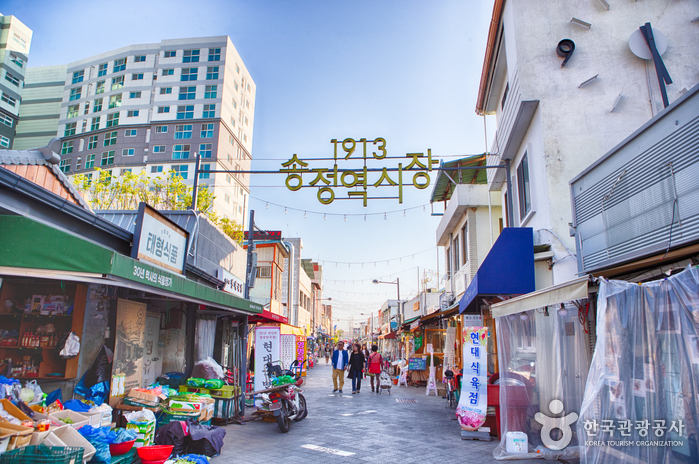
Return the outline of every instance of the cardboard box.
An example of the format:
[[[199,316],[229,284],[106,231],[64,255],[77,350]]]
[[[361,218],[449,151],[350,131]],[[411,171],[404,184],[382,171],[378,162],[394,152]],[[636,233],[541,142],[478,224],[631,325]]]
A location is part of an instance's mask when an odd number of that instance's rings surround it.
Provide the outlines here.
[[[51,431],[39,432],[33,432],[30,443],[31,446],[44,444],[45,446],[49,446],[66,447],[67,445],[50,430]]]
[[[4,410],[14,417],[22,421],[29,420],[33,420],[25,414],[18,408],[8,399],[2,399],[0,402]],[[2,422],[1,418],[0,422]]]
[[[48,419],[52,421],[56,425],[60,427],[64,425],[70,425],[73,429],[78,429],[85,425],[88,425],[90,420],[89,418],[81,414],[71,410],[65,410],[49,414]],[[71,424],[67,424],[60,419],[69,418],[74,422]]]
[[[67,426],[63,426],[52,431],[52,433],[69,447],[79,447],[84,449],[83,458],[83,462],[89,462],[96,453],[96,450],[91,443],[80,434],[77,430],[72,427]]]
[[[214,414],[214,408],[215,400],[212,398],[201,398],[201,412],[200,421],[206,421],[212,419]]]
[[[135,447],[148,446],[154,443],[155,430],[156,426],[156,421],[150,421],[148,422],[131,422],[127,423],[126,428],[128,430],[133,430],[137,435],[136,441],[134,445]]]
[[[7,436],[11,436],[8,444],[7,451],[26,446],[30,443],[32,436],[33,428],[21,426],[22,425],[15,425],[5,421],[0,421],[0,437]]]
[[[168,409],[173,412],[182,412],[193,413],[191,412],[201,413],[201,403],[197,401],[188,401],[170,400]]]
[[[166,398],[163,394],[159,396],[136,390],[137,389],[131,389],[127,396],[127,397],[137,399],[143,400],[148,402],[157,404],[160,400]]]

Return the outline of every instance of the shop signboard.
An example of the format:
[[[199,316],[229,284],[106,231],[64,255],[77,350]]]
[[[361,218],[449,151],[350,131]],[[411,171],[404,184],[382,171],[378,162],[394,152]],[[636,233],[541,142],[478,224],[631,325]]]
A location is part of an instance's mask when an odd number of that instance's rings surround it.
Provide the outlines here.
[[[306,360],[306,335],[296,335],[296,359],[299,366],[303,365],[301,376],[306,376],[306,365],[302,363]]]
[[[421,321],[417,320],[413,322],[412,322],[410,326],[410,330],[412,331],[418,328],[420,324],[420,322]]]
[[[237,277],[232,274],[224,269],[217,269],[217,279],[224,281],[224,286],[222,290],[228,293],[230,293],[239,297],[244,298],[244,281]]]
[[[460,425],[463,430],[474,431],[481,427],[485,421],[487,410],[487,347],[488,327],[468,327],[463,330],[463,369],[462,386],[460,398],[456,413]]]
[[[280,358],[284,368],[286,369],[290,368],[291,364],[296,358],[296,336],[292,334],[282,334],[281,337],[281,358]]]
[[[462,317],[464,327],[482,327],[483,325],[482,316],[479,314],[463,314]]]
[[[409,360],[409,370],[418,371],[422,371],[426,370],[426,358],[422,357],[410,357]]]
[[[271,384],[271,380],[267,372],[266,366],[267,362],[276,363],[280,362],[281,336],[279,327],[274,327],[260,326],[255,329],[255,368],[254,387],[256,391],[268,388]]]
[[[184,274],[187,252],[189,233],[185,230],[150,206],[141,201],[139,207],[134,234],[134,238],[131,257],[148,262],[160,267],[180,274]]]

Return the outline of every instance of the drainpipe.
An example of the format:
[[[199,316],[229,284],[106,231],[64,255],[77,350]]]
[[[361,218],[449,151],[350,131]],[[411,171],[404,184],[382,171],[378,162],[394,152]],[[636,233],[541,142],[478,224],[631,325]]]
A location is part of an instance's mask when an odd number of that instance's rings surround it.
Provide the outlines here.
[[[295,250],[294,245],[290,242],[281,242],[286,246],[289,251],[289,263],[287,287],[287,298],[288,318],[291,325],[293,325],[293,319],[292,315],[293,311],[293,293],[294,295],[293,286],[293,275]]]

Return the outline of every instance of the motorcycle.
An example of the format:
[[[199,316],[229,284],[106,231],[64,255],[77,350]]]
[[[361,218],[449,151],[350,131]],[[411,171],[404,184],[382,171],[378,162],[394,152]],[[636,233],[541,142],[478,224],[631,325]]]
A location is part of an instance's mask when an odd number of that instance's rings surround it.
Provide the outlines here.
[[[308,414],[306,402],[305,398],[300,387],[303,382],[301,375],[303,363],[300,366],[295,360],[290,369],[285,371],[280,366],[267,363],[266,367],[268,375],[272,380],[283,375],[288,375],[296,379],[296,383],[270,387],[266,389],[249,393],[250,396],[258,394],[262,402],[258,409],[258,414],[270,414],[274,416],[282,433],[287,433],[290,428],[292,420],[297,422],[305,418]]]

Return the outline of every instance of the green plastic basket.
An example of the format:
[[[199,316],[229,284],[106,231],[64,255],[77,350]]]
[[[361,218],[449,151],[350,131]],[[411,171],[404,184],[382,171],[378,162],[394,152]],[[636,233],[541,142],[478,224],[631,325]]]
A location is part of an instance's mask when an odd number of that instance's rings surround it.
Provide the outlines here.
[[[49,447],[40,445],[38,446],[28,446],[3,453],[0,457],[0,464],[82,464],[84,448],[75,447]]]

